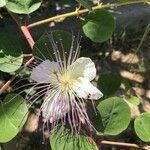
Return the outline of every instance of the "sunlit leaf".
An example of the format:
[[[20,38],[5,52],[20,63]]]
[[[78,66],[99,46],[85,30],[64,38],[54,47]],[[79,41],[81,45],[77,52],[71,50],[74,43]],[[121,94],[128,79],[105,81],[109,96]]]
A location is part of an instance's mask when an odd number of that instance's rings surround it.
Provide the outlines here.
[[[95,143],[94,141],[90,140],[87,136],[73,133],[68,129],[64,127],[59,127],[61,128],[58,128],[54,131],[50,137],[50,141],[52,150],[98,150],[98,148]]]
[[[98,115],[96,119],[96,123],[93,124],[97,124],[96,126],[97,130],[104,134],[105,135],[116,135],[120,133],[125,130],[128,126],[130,122],[131,115],[129,106],[128,105],[122,98],[116,97],[111,97],[107,99],[106,99],[101,102],[100,103],[97,107],[98,113]],[[99,124],[99,129],[98,127]],[[99,122],[98,120],[99,118]]]
[[[0,0],[0,7],[1,7],[5,6],[9,11],[19,14],[29,14],[33,12],[39,8],[42,2],[41,0]]]
[[[136,106],[138,106],[140,103],[141,102],[139,98],[135,96],[131,96],[125,100],[128,100],[126,101]]]
[[[109,11],[102,9],[98,9],[100,10],[95,10],[95,11],[90,13],[85,16],[85,20],[83,26],[83,31],[85,35],[93,41],[96,42],[102,42],[106,41],[111,37],[113,32],[115,28],[115,21],[113,15],[108,12]]]
[[[19,95],[13,94],[8,94],[5,98],[3,102],[3,103],[0,104],[0,143],[4,143],[9,141],[16,136],[21,129],[25,122],[27,118],[27,113],[28,111],[26,103],[25,103],[23,98]]]
[[[14,39],[16,38],[15,37],[11,35],[12,34],[6,31],[1,31],[0,34],[0,70],[4,72],[13,72],[17,70],[21,67],[23,59],[22,49],[18,41]]]
[[[0,0],[0,7],[4,7],[6,4],[6,0]]]
[[[62,57],[64,56],[62,56],[63,54],[63,50],[65,54],[65,52],[69,52],[70,51],[71,43],[71,35],[69,33],[62,30],[56,30],[54,31],[50,34],[43,35],[39,40],[37,40],[33,48],[33,55],[34,55],[36,59],[40,60],[41,59],[43,60],[48,59],[53,60],[54,57],[55,59],[55,53],[59,52]]]
[[[138,117],[135,119],[134,124],[135,131],[138,136],[141,140],[146,142],[150,142],[150,113],[148,112],[144,112],[146,113],[143,113]]]

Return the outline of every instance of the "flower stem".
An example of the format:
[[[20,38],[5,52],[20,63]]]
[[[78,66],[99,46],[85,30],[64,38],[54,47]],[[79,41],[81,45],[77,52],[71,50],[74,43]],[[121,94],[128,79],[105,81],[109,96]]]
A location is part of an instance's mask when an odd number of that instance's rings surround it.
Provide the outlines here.
[[[83,10],[76,11],[76,10],[72,12],[67,13],[59,15],[46,19],[32,23],[27,26],[27,28],[30,28],[44,24],[57,20],[61,18],[65,18],[75,16],[89,12],[89,10],[87,9],[81,9]],[[109,4],[100,5],[92,7],[92,10],[95,10],[103,8],[115,8],[121,6],[132,4],[144,3],[148,3],[150,1],[148,0],[139,0],[137,1],[130,1],[122,3],[114,3],[112,4],[108,3]]]

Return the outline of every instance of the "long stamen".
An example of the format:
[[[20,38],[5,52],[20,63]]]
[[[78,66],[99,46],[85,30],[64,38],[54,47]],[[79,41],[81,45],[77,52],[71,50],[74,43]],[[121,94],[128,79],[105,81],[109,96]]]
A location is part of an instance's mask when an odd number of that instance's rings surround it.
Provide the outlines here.
[[[45,61],[46,59],[46,58],[43,53],[42,53],[38,47],[35,47],[41,55],[42,56]]]
[[[60,39],[61,48],[62,52],[63,62],[64,70],[67,70],[67,63],[66,60],[67,62],[66,58],[66,54],[62,41],[62,39]]]
[[[88,88],[84,90],[79,93],[80,88],[82,90],[82,85],[84,89],[84,83],[81,81],[83,80],[79,81],[80,77],[84,78],[84,72],[80,69],[84,68],[84,67],[79,67],[79,73],[74,73],[74,71],[78,69],[78,67],[84,58],[74,63],[79,55],[80,53],[80,47],[79,43],[81,40],[80,38],[76,43],[75,40],[75,36],[72,36],[71,46],[70,49],[70,53],[66,54],[62,39],[59,39],[58,44],[57,43],[54,39],[53,35],[51,33],[50,38],[50,40],[53,50],[52,54],[54,57],[55,62],[50,63],[49,64],[47,60],[41,65],[37,66],[33,72],[32,77],[33,80],[35,74],[35,81],[37,81],[46,80],[41,83],[43,83],[46,81],[48,85],[44,85],[40,87],[33,86],[36,90],[40,90],[41,91],[29,98],[31,99],[35,97],[35,101],[42,96],[44,96],[44,100],[40,108],[40,109],[43,113],[42,112],[43,118],[46,120],[43,122],[47,123],[47,126],[51,125],[52,128],[56,126],[56,125],[60,123],[63,125],[67,125],[67,123],[69,124],[72,131],[73,132],[79,133],[81,128],[82,127],[89,126],[90,129],[94,129],[94,128],[91,123],[86,109],[86,103],[85,99],[80,97],[88,97],[88,91],[86,91]],[[82,63],[84,64],[86,70],[86,63],[90,65],[89,59],[85,59],[85,63]],[[40,74],[42,75],[38,77],[38,74],[36,74],[36,70],[37,68],[37,73],[41,73],[38,71],[41,70],[46,71]],[[80,84],[76,84],[76,82],[82,82],[81,83],[81,88]],[[92,100],[93,108],[94,106],[93,102]],[[50,70],[48,70],[49,68],[50,66]],[[39,60],[41,60],[40,57]],[[90,91],[89,94],[91,94]],[[83,91],[83,96],[82,94]]]
[[[59,50],[56,44],[58,42],[55,42],[53,37],[51,34],[51,40],[50,41],[53,48],[55,57],[57,62],[59,63],[61,70],[63,70],[63,62],[61,58]]]
[[[31,104],[27,107],[30,108],[40,97],[45,95],[47,91],[45,91],[45,89],[41,91],[36,94],[29,99],[28,101],[30,101],[30,100],[34,98],[32,97],[36,97],[34,96],[39,95],[38,97],[34,99],[35,100],[31,102],[33,103],[29,103]],[[41,95],[38,94],[43,93]]]
[[[69,54],[67,65],[71,65],[71,61],[73,53],[74,45],[75,36],[72,36],[72,40]]]
[[[72,59],[72,63],[79,57],[80,51],[80,45],[78,41],[75,53],[73,58]]]

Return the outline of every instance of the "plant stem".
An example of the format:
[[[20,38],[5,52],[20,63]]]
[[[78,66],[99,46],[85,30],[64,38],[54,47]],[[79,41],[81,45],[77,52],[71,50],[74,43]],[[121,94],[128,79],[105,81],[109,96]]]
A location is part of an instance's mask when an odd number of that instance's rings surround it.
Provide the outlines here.
[[[132,147],[133,148],[140,149],[143,150],[141,149],[145,150],[149,150],[150,148],[150,146],[141,146],[136,144],[130,143],[117,142],[111,141],[106,141],[104,140],[99,143],[101,144],[108,145],[112,145],[126,147]]]
[[[136,54],[140,49],[144,41],[147,37],[150,32],[150,24],[148,24],[144,33],[143,37],[142,37],[140,42],[136,50],[135,51]]]
[[[135,59],[136,55],[139,51],[140,50],[142,45],[143,45],[143,43],[148,36],[148,35],[150,32],[150,24],[148,24],[144,33],[141,39],[139,45],[138,43],[138,47],[134,50],[134,55],[130,58],[130,62],[131,62]],[[143,82],[143,81],[142,80],[142,82]]]
[[[8,11],[8,12],[11,16],[13,19],[17,24],[21,30],[29,44],[32,49],[34,44],[35,43],[27,27],[26,26],[22,26],[21,21],[17,15]],[[8,88],[14,79],[18,76],[20,71],[24,68],[28,66],[34,59],[34,57],[31,57],[23,66],[23,67],[18,70],[17,71],[15,75],[16,76],[13,76],[4,84],[0,90],[0,95]]]
[[[22,66],[23,67],[19,69],[14,76],[13,76],[4,84],[0,90],[0,96],[4,91],[8,90],[7,89],[15,78],[18,76],[20,71],[24,68],[28,66],[29,66],[29,65],[34,59],[34,57],[32,57]]]
[[[34,42],[34,41],[27,27],[23,25],[22,24],[20,19],[17,14],[11,13],[13,12],[8,11],[8,12],[13,19],[19,27],[24,35],[29,44],[31,48],[33,48]]]
[[[76,11],[76,10],[72,12],[67,13],[56,16],[46,19],[32,23],[27,26],[27,28],[30,28],[44,24],[49,23],[49,22],[57,20],[61,18],[65,18],[74,16],[82,14],[89,12],[89,10],[87,9],[81,9],[83,10]],[[121,6],[132,4],[144,3],[148,3],[150,1],[148,0],[140,0],[136,1],[130,1],[122,3],[116,3],[110,4],[110,3],[102,5],[97,5],[99,6],[92,7],[92,10],[95,10],[103,8],[115,8]]]
[[[21,26],[20,28],[23,33],[31,48],[33,48],[35,42],[34,41],[27,27],[25,26]]]
[[[11,12],[8,10],[7,10],[9,14],[20,28],[21,24],[22,26],[20,18],[17,16],[18,15]]]
[[[32,57],[34,55],[30,54],[23,54],[23,57]]]

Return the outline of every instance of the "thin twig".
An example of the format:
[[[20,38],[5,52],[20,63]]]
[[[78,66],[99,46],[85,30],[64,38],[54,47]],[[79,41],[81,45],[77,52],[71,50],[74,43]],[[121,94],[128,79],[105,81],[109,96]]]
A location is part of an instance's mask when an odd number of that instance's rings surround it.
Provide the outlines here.
[[[138,149],[149,150],[150,150],[150,146],[142,146],[137,144],[129,143],[118,142],[110,141],[106,141],[104,140],[100,142],[100,144],[107,145],[112,145],[126,147],[130,147]]]
[[[144,33],[143,37],[142,37],[140,42],[136,50],[135,51],[136,54],[140,49],[143,44],[143,43],[147,37],[150,32],[150,24],[148,24]]]
[[[34,55],[30,54],[23,54],[23,57],[32,57]]]
[[[8,12],[13,19],[21,30],[29,44],[31,48],[33,48],[34,42],[34,41],[27,27],[23,25],[22,24],[20,19],[17,14],[11,13],[13,12],[8,11]]]
[[[130,59],[129,63],[133,61],[135,59],[136,55],[140,50],[144,42],[148,37],[148,36],[150,33],[150,24],[148,24],[144,33],[140,41],[140,43],[139,43],[137,48],[136,49],[135,51],[134,49],[134,54]],[[143,82],[142,80],[141,83]],[[136,76],[136,74],[134,75]],[[135,77],[135,78],[136,78],[137,77]],[[144,79],[143,78],[143,80],[144,80]]]
[[[31,48],[33,48],[34,43],[35,43],[27,27],[25,26],[21,26],[21,22],[20,24],[21,21],[19,21],[19,17],[16,15],[10,12],[9,13],[11,16],[15,21],[16,22],[23,33]],[[4,84],[0,90],[0,96],[6,89],[7,91],[7,89],[15,78],[18,76],[21,70],[29,65],[34,59],[34,57],[31,57],[23,66],[23,67],[18,70],[15,75],[16,76],[13,76]]]
[[[61,18],[65,18],[75,16],[89,12],[89,10],[87,9],[83,9],[81,10],[75,11],[59,15],[46,19],[35,22],[28,25],[27,28],[30,28],[44,24],[57,20]],[[110,3],[102,5],[97,5],[99,6],[92,7],[92,10],[95,10],[103,8],[115,8],[121,6],[132,4],[144,3],[148,3],[150,1],[148,0],[140,0],[136,1],[130,1],[122,3],[116,3],[110,4]]]
[[[10,78],[2,87],[0,90],[0,96],[4,91],[8,90],[7,89],[15,78],[16,78],[23,69],[24,68],[28,66],[34,59],[34,57],[30,58],[22,67],[22,68],[17,71],[15,75]]]
[[[35,43],[27,27],[25,26],[21,26],[20,28],[23,33],[31,48],[33,48],[34,43]]]
[[[17,14],[12,13],[11,11],[7,10],[7,11],[9,14],[13,19],[20,28],[22,24],[20,19]]]

